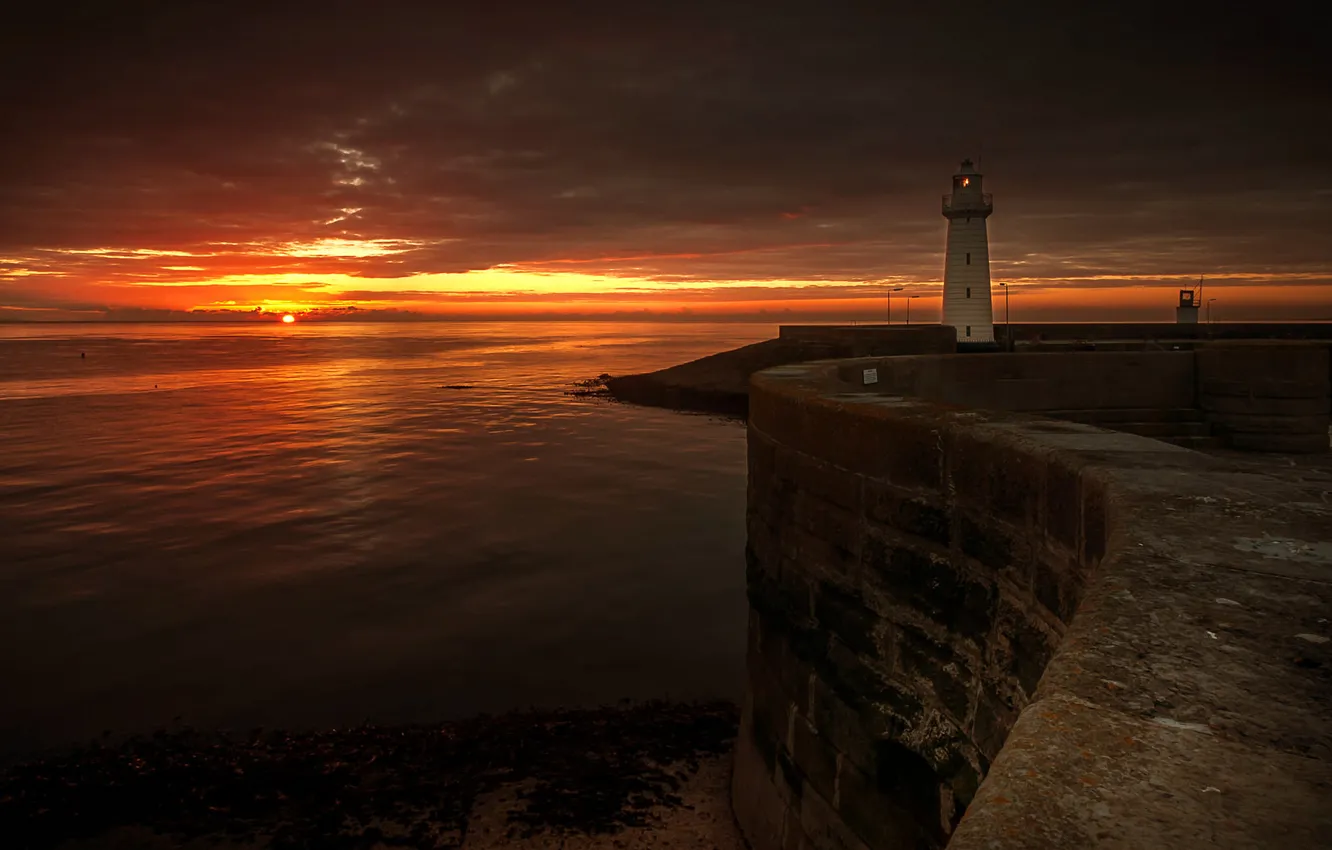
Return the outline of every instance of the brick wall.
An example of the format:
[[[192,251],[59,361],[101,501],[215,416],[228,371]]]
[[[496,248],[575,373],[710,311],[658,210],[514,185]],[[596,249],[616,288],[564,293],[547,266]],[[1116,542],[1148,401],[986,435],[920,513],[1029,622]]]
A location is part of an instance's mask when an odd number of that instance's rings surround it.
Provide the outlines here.
[[[1014,451],[1016,444],[909,407],[894,407],[890,400],[835,402],[818,395],[770,391],[761,380],[751,389],[747,567],[750,602],[748,681],[734,783],[735,812],[754,849],[940,847],[946,842],[1037,683],[1083,593],[1086,577],[1106,550],[1108,526],[1103,486],[1095,477],[1036,449]]]

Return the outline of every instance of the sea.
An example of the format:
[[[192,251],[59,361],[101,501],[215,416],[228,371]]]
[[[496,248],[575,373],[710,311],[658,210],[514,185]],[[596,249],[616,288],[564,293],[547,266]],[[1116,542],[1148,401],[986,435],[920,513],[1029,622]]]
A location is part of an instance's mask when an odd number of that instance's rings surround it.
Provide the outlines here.
[[[776,335],[770,324],[537,322],[298,323],[283,324],[0,324],[0,758],[185,725],[203,729],[335,728],[364,723],[419,723],[531,708],[608,705],[622,700],[739,698],[742,689],[746,614],[744,575],[745,430],[738,421],[621,404],[576,392],[576,384],[598,375],[649,371]]]

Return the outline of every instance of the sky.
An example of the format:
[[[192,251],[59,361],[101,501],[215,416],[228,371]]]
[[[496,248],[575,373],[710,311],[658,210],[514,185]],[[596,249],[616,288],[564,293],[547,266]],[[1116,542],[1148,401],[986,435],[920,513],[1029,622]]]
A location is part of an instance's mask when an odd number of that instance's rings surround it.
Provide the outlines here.
[[[1008,283],[1012,321],[1171,321],[1178,288],[1202,277],[1216,320],[1332,319],[1332,177],[1325,28],[1279,4],[1217,4],[1204,15],[1159,3],[1072,4],[835,2],[431,2],[75,2],[33,5],[0,33],[0,320],[231,318],[293,311],[303,318],[580,317],[882,320],[888,295],[912,298],[913,321],[938,321],[946,223],[939,205],[961,158],[977,159],[996,209],[989,221],[992,279]]]

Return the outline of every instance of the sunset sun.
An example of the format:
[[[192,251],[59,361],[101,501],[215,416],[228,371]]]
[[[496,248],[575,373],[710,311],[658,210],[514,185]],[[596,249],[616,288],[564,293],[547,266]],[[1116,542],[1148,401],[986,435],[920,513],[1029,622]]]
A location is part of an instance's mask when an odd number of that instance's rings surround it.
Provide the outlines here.
[[[295,317],[291,314],[284,314],[282,317],[282,322],[290,324],[295,322]]]

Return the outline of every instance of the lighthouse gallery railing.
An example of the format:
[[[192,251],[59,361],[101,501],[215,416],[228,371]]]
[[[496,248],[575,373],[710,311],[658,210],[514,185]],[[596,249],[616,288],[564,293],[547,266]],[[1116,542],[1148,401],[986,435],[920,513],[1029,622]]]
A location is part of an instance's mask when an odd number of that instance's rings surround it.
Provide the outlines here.
[[[954,203],[952,194],[946,194],[942,196],[942,211],[945,216],[951,213],[960,213],[987,214],[993,212],[992,197],[991,193],[984,193],[978,199],[974,197],[960,199]]]

